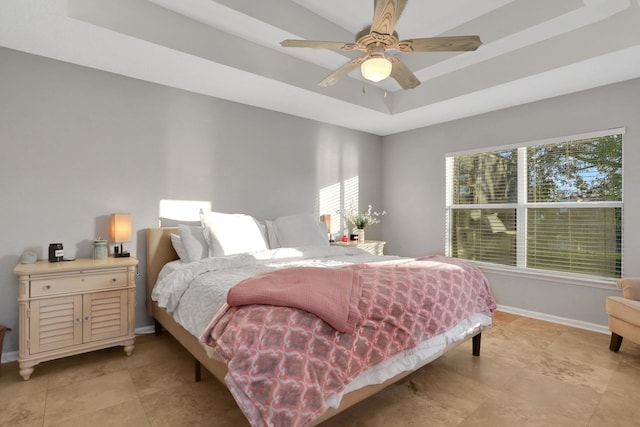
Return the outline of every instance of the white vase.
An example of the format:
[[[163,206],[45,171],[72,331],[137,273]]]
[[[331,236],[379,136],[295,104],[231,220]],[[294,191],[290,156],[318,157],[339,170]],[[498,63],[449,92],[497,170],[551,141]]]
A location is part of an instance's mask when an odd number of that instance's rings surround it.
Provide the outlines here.
[[[358,242],[363,242],[365,239],[365,230],[362,228],[358,228],[356,229],[356,233],[358,236]]]

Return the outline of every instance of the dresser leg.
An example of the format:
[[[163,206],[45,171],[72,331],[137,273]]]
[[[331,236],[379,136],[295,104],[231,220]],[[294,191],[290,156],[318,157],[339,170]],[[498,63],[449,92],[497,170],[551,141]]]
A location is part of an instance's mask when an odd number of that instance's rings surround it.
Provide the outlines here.
[[[131,356],[132,353],[134,348],[134,345],[125,345],[124,348],[125,353],[127,356]]]
[[[33,366],[25,367],[20,366],[19,373],[23,378],[25,382],[26,381],[29,380],[34,370],[34,368]]]

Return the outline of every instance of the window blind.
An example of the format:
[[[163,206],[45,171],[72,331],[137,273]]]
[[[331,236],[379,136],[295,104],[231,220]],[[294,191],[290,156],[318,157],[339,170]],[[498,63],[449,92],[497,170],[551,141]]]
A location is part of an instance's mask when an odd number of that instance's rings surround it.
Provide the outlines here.
[[[518,146],[482,152],[447,156],[447,253],[451,256],[510,266],[578,273],[604,277],[622,277],[622,128],[613,131]]]

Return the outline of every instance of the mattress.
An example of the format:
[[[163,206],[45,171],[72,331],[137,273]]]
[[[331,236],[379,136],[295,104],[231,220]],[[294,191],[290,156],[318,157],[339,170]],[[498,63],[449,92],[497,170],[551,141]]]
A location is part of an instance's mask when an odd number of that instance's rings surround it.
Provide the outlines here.
[[[237,283],[256,274],[291,267],[314,267],[333,268],[362,263],[382,263],[401,259],[394,256],[375,256],[356,247],[325,246],[317,247],[283,248],[252,253],[210,258],[187,264],[179,261],[171,262],[164,267],[152,292],[152,299],[172,313],[176,321],[197,338],[211,321],[224,306],[228,290]],[[338,407],[343,395],[352,391],[371,384],[380,384],[402,372],[415,370],[438,358],[451,347],[464,340],[491,326],[491,317],[486,313],[473,313],[445,332],[421,342],[415,347],[397,354],[365,371],[351,382],[343,391],[332,396],[326,401],[327,407]]]

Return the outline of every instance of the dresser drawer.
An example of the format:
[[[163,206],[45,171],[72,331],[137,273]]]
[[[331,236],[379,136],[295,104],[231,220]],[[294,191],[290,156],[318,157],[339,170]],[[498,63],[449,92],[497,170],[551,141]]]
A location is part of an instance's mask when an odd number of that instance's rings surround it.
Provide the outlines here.
[[[78,292],[127,287],[127,273],[125,269],[119,271],[105,272],[62,275],[57,275],[54,277],[33,278],[30,283],[30,297],[39,297]]]

